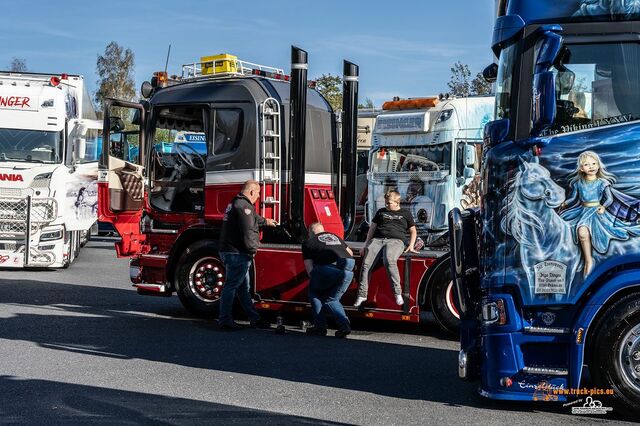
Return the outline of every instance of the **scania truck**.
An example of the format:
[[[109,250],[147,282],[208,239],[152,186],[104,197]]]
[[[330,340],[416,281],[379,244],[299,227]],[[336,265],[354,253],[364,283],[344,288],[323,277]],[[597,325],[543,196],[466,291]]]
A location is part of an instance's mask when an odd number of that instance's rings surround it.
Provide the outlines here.
[[[427,246],[447,246],[447,213],[454,207],[464,208],[477,206],[479,202],[479,167],[481,156],[482,129],[493,116],[494,96],[460,97],[456,98],[445,95],[422,98],[397,99],[383,103],[383,112],[378,115],[372,138],[368,179],[369,200],[367,204],[367,219],[372,218],[376,211],[384,206],[384,194],[391,189],[398,190],[402,197],[402,205],[411,211],[417,226],[418,235]]]
[[[489,66],[483,74],[496,84],[496,120],[485,126],[481,209],[452,212],[450,219],[453,267],[461,314],[461,348],[458,367],[460,378],[479,379],[481,395],[494,399],[528,401],[568,401],[573,412],[603,414],[609,411],[625,412],[637,420],[640,410],[640,97],[640,3],[617,0],[604,1],[499,0],[492,47],[499,60],[497,66]]]
[[[138,292],[146,295],[169,296],[175,293],[190,312],[197,315],[215,315],[225,280],[224,266],[218,255],[218,241],[225,209],[247,179],[258,180],[263,190],[255,208],[262,216],[276,220],[280,226],[264,230],[251,273],[251,285],[257,309],[300,312],[308,308],[307,279],[301,252],[301,244],[307,236],[307,227],[314,222],[322,222],[326,229],[342,237],[352,232],[356,215],[358,66],[344,61],[343,105],[341,149],[338,149],[337,118],[329,103],[307,82],[307,51],[293,47],[290,76],[278,68],[249,63],[229,54],[208,57],[184,66],[182,75],[170,78],[161,72],[142,86],[143,101],[137,104],[111,99],[106,104],[104,124],[105,142],[100,162],[99,183],[99,219],[112,223],[122,238],[116,245],[117,255],[130,257],[130,277]],[[347,307],[351,316],[418,323],[429,320],[428,310],[447,305],[444,297],[451,275],[438,274],[434,264],[442,265],[443,249],[403,255],[398,263],[402,278],[403,306],[396,303],[382,263],[373,270],[370,282],[368,303],[362,308]],[[122,149],[112,150],[106,142],[134,129],[139,141],[139,155],[134,159],[125,157]],[[345,306],[355,301],[357,285],[355,281],[344,296]],[[185,131],[191,141],[205,141],[206,151],[177,137]],[[363,243],[349,242],[356,253]],[[128,110],[128,117],[119,116],[116,109]]]
[[[73,262],[97,217],[97,160],[101,142],[102,123],[98,120],[85,88],[82,75],[0,72],[0,268],[67,267]]]

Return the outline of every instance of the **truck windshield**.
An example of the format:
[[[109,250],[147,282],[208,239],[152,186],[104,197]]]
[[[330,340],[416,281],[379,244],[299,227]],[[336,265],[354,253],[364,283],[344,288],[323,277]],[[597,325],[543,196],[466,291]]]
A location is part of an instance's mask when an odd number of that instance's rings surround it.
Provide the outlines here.
[[[551,135],[582,130],[602,126],[628,122],[640,118],[640,105],[638,101],[640,94],[640,43],[627,43],[568,44],[563,47],[558,64],[553,68],[556,84],[556,119],[552,128],[546,132]]]
[[[511,97],[514,68],[516,57],[517,42],[503,49],[500,53],[498,74],[497,76],[495,90],[496,94],[495,115],[495,119],[505,119],[510,118]]]
[[[47,163],[59,163],[61,159],[63,137],[62,132],[0,128],[0,161],[13,161]]]
[[[371,166],[371,172],[375,174],[384,173],[391,173],[395,174],[402,173],[413,174],[421,172],[444,172],[448,173],[451,167],[451,142],[418,147],[401,147],[391,148],[383,147],[379,148],[372,153]]]

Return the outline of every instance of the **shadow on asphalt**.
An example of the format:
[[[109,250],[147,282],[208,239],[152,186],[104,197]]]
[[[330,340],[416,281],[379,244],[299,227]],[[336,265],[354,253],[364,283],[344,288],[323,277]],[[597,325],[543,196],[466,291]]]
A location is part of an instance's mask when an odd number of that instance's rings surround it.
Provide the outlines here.
[[[36,309],[34,313],[19,312],[8,318],[0,318],[0,339],[30,341],[49,349],[120,359],[141,359],[196,368],[244,374],[365,392],[396,398],[433,401],[451,406],[484,408],[528,412],[544,409],[549,412],[568,413],[567,408],[551,405],[515,404],[491,402],[478,396],[475,384],[463,382],[457,378],[457,351],[430,347],[421,342],[411,345],[374,341],[307,336],[300,331],[278,335],[272,330],[245,330],[237,332],[220,332],[212,320],[187,319],[179,305],[152,303],[140,305],[140,297],[132,290],[0,278],[0,302]],[[133,394],[133,402],[125,404],[126,398],[116,396],[117,391],[87,389],[121,405],[122,415],[132,409],[134,413],[154,411],[135,408],[135,404],[164,406],[173,402],[159,397]],[[64,384],[41,382],[45,387],[45,396],[54,399],[57,392],[49,388],[60,386],[70,394],[83,393],[83,389]],[[11,380],[5,378],[0,384],[0,399],[15,398]],[[194,402],[195,408],[207,413],[217,405]],[[297,422],[298,418],[277,418],[273,422]],[[105,402],[98,412],[113,403]],[[377,327],[391,327],[388,323]]]
[[[337,423],[222,404],[118,390],[49,381],[20,379],[10,376],[0,376],[0,386],[3,402],[0,408],[1,423],[12,424],[150,424],[156,425],[189,424],[230,424],[253,425],[276,424],[302,424],[337,425]]]

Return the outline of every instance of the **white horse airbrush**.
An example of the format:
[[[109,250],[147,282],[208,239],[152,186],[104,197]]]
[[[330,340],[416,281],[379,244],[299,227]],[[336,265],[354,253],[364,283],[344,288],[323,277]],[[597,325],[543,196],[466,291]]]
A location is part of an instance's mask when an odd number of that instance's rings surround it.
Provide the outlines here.
[[[559,208],[565,200],[565,190],[551,179],[549,171],[538,163],[538,159],[535,156],[532,162],[521,161],[519,170],[515,177],[502,211],[503,215],[501,226],[503,231],[514,238],[520,247],[521,264],[526,274],[531,298],[543,296],[552,296],[557,299],[566,298],[571,292],[571,285],[582,261],[579,249],[574,241],[571,226],[558,215],[554,209]],[[553,262],[565,275],[563,280],[556,280],[564,282],[564,292],[552,293],[536,280],[536,265],[540,270],[546,262]]]

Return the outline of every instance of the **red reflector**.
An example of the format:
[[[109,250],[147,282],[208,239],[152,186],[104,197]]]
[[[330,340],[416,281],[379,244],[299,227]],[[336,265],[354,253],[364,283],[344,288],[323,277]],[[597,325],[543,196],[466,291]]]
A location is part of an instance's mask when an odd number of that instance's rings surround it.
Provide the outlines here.
[[[325,199],[327,198],[327,191],[325,190],[319,190],[320,198]]]
[[[52,76],[50,79],[50,84],[55,87],[59,85],[60,83],[60,78],[56,76]]]
[[[330,199],[334,199],[334,196],[333,192],[329,190],[330,191],[327,191],[328,198]]]
[[[501,386],[506,387],[511,387],[513,383],[513,381],[511,378],[507,377],[504,377],[500,379],[500,382]]]
[[[312,196],[312,198],[316,199],[320,197],[319,192],[318,190],[314,189],[311,190]]]
[[[289,75],[285,75],[284,78],[285,81],[289,81],[290,80],[290,76]]]

